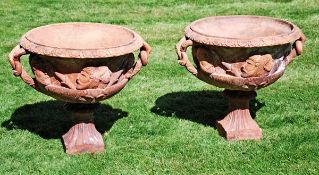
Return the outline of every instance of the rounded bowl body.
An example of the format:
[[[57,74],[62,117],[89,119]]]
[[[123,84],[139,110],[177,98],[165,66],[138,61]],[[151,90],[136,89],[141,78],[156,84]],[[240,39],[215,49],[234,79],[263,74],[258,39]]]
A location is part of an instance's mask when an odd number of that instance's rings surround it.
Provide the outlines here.
[[[185,66],[188,70],[202,80],[210,84],[223,88],[233,90],[252,91],[270,85],[282,76],[286,67],[300,51],[302,48],[296,51],[296,42],[304,42],[305,37],[299,28],[295,25],[287,21],[268,17],[258,16],[217,16],[200,19],[195,21],[185,28],[185,36],[177,46],[177,51],[181,60],[180,64]],[[193,67],[189,61],[185,59],[187,56],[185,52],[188,46],[192,46],[192,55],[197,68]]]
[[[147,64],[147,55],[149,52],[143,50],[146,44],[142,38],[132,30],[119,26],[106,24],[77,22],[79,23],[69,23],[53,24],[36,28],[29,31],[21,38],[20,47],[25,50],[25,53],[30,54],[29,58],[29,62],[35,77],[33,80],[25,76],[25,70],[21,76],[24,81],[33,86],[36,90],[60,100],[75,103],[94,103],[110,97],[119,92],[126,85],[130,78],[140,70],[141,66]],[[141,59],[134,65],[134,51],[141,49],[141,55],[145,58]],[[15,59],[13,63],[19,63]]]
[[[37,90],[47,95],[63,101],[75,103],[94,103],[108,98],[118,93],[127,84],[128,80],[125,74],[133,67],[134,61],[134,57],[133,52],[125,55],[111,58],[88,59],[66,58],[56,58],[48,56],[44,56],[35,54],[30,54],[29,61],[30,65],[35,76],[36,86]]]

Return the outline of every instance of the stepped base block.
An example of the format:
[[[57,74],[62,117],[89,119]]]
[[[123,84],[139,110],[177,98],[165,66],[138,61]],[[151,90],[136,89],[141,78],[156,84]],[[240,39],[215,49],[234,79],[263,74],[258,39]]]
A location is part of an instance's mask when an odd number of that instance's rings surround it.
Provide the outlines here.
[[[229,106],[228,113],[224,119],[217,121],[216,126],[220,134],[228,140],[258,140],[262,138],[262,131],[256,122],[252,118],[249,111],[249,101],[256,97],[256,92],[236,91],[224,90],[224,94],[229,100]]]
[[[93,104],[75,104],[67,103],[66,108],[72,112],[72,118],[75,124],[70,128],[68,132],[62,136],[65,148],[67,154],[74,155],[72,154],[87,153],[95,153],[104,151],[104,144],[102,135],[97,131],[93,122],[93,112],[97,109],[98,105],[97,104],[91,105]]]

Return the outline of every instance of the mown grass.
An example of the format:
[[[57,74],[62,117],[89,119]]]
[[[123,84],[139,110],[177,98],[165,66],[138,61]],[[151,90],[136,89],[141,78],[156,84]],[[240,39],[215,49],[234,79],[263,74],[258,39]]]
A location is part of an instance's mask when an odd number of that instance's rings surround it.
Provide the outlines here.
[[[56,0],[34,0],[30,1],[14,0],[1,0],[0,5],[0,55],[2,59],[0,63],[0,101],[0,174],[319,174],[319,64],[317,60],[319,53],[319,0],[313,0],[237,0],[195,0],[179,1],[168,0],[158,1],[154,0],[136,1],[72,0],[68,1]],[[71,21],[83,21],[118,24],[128,27],[138,32],[153,48],[149,64],[117,95],[103,102],[102,108],[97,114],[97,128],[104,133],[105,152],[101,154],[69,156],[64,153],[60,137],[67,128],[68,119],[61,103],[30,88],[19,79],[12,76],[10,67],[6,59],[8,54],[25,32],[35,27],[47,24]],[[258,15],[272,16],[292,21],[302,29],[308,38],[304,53],[289,66],[284,76],[273,85],[259,91],[257,99],[252,105],[252,113],[256,115],[256,120],[263,129],[263,139],[259,141],[228,142],[219,136],[217,131],[213,126],[214,119],[223,116],[227,107],[227,101],[218,93],[222,90],[204,83],[197,79],[177,64],[174,46],[182,36],[184,27],[196,19],[213,15],[233,15],[235,14]],[[27,67],[27,57],[23,57],[23,64]]]

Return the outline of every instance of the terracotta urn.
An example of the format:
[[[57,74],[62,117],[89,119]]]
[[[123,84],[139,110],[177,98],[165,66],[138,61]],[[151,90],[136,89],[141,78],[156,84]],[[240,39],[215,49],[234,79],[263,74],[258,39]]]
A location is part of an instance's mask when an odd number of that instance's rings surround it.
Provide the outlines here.
[[[137,33],[131,30],[120,26],[106,24],[77,22],[75,23],[66,23],[47,25],[33,29],[26,33],[21,39],[20,43],[13,49],[9,55],[9,61],[13,69],[13,74],[20,77],[26,83],[38,91],[55,98],[66,102],[66,109],[72,112],[71,114],[74,124],[63,136],[64,145],[67,153],[72,154],[87,152],[92,153],[104,151],[104,144],[102,136],[96,129],[93,120],[93,113],[98,106],[98,102],[111,97],[123,89],[130,79],[140,71],[141,67],[147,64],[151,48]],[[29,61],[34,77],[33,79],[23,68],[20,61],[21,55],[29,55]],[[139,49],[140,51],[138,58],[135,63],[134,52]]]
[[[237,140],[258,139],[262,139],[262,130],[252,118],[249,111],[249,101],[256,97],[256,90],[263,88],[273,83],[283,75],[286,68],[294,59],[298,55],[302,54],[303,44],[305,41],[305,36],[297,26],[290,22],[269,17],[259,16],[214,16],[197,20],[188,25],[185,30],[185,35],[176,46],[176,50],[180,65],[184,66],[188,71],[201,80],[209,84],[225,89],[223,93],[229,100],[229,106],[228,113],[225,118],[216,122],[217,128],[220,134],[228,140]],[[192,55],[196,66],[193,65],[187,57],[186,49],[191,46],[192,48]]]

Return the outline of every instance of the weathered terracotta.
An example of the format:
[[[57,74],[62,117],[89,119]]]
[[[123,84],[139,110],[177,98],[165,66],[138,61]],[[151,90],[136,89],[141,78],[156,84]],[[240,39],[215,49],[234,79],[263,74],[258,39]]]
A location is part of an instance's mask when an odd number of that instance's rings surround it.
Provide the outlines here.
[[[78,22],[74,23],[67,23],[55,24],[39,27],[29,31],[21,39],[20,44],[13,49],[9,56],[9,60],[12,67],[14,75],[21,77],[23,81],[38,91],[68,103],[67,109],[71,109],[75,125],[62,137],[68,154],[74,154],[84,152],[96,152],[103,151],[104,147],[102,136],[96,129],[93,123],[93,113],[96,108],[93,104],[105,99],[109,98],[119,92],[135,74],[139,72],[142,66],[147,64],[149,55],[151,48],[138,34],[131,30],[120,26],[96,23],[86,23]],[[36,78],[33,78],[21,67],[20,56],[29,54],[29,63]],[[139,59],[134,64],[134,51],[140,49]]]
[[[217,127],[220,133],[228,140],[262,139],[262,131],[255,121],[251,117],[249,111],[249,100],[255,97],[255,91],[273,83],[283,75],[286,68],[294,59],[298,55],[302,53],[303,44],[305,41],[305,36],[297,26],[287,21],[282,20],[269,17],[257,16],[217,16],[204,18],[196,21],[187,26],[185,30],[185,35],[176,46],[176,50],[179,60],[179,64],[185,67],[191,73],[201,80],[213,85],[226,89],[224,94],[230,99],[229,110],[228,114],[223,120],[217,121]],[[186,49],[192,45],[192,54],[196,67],[191,64],[186,53]]]

